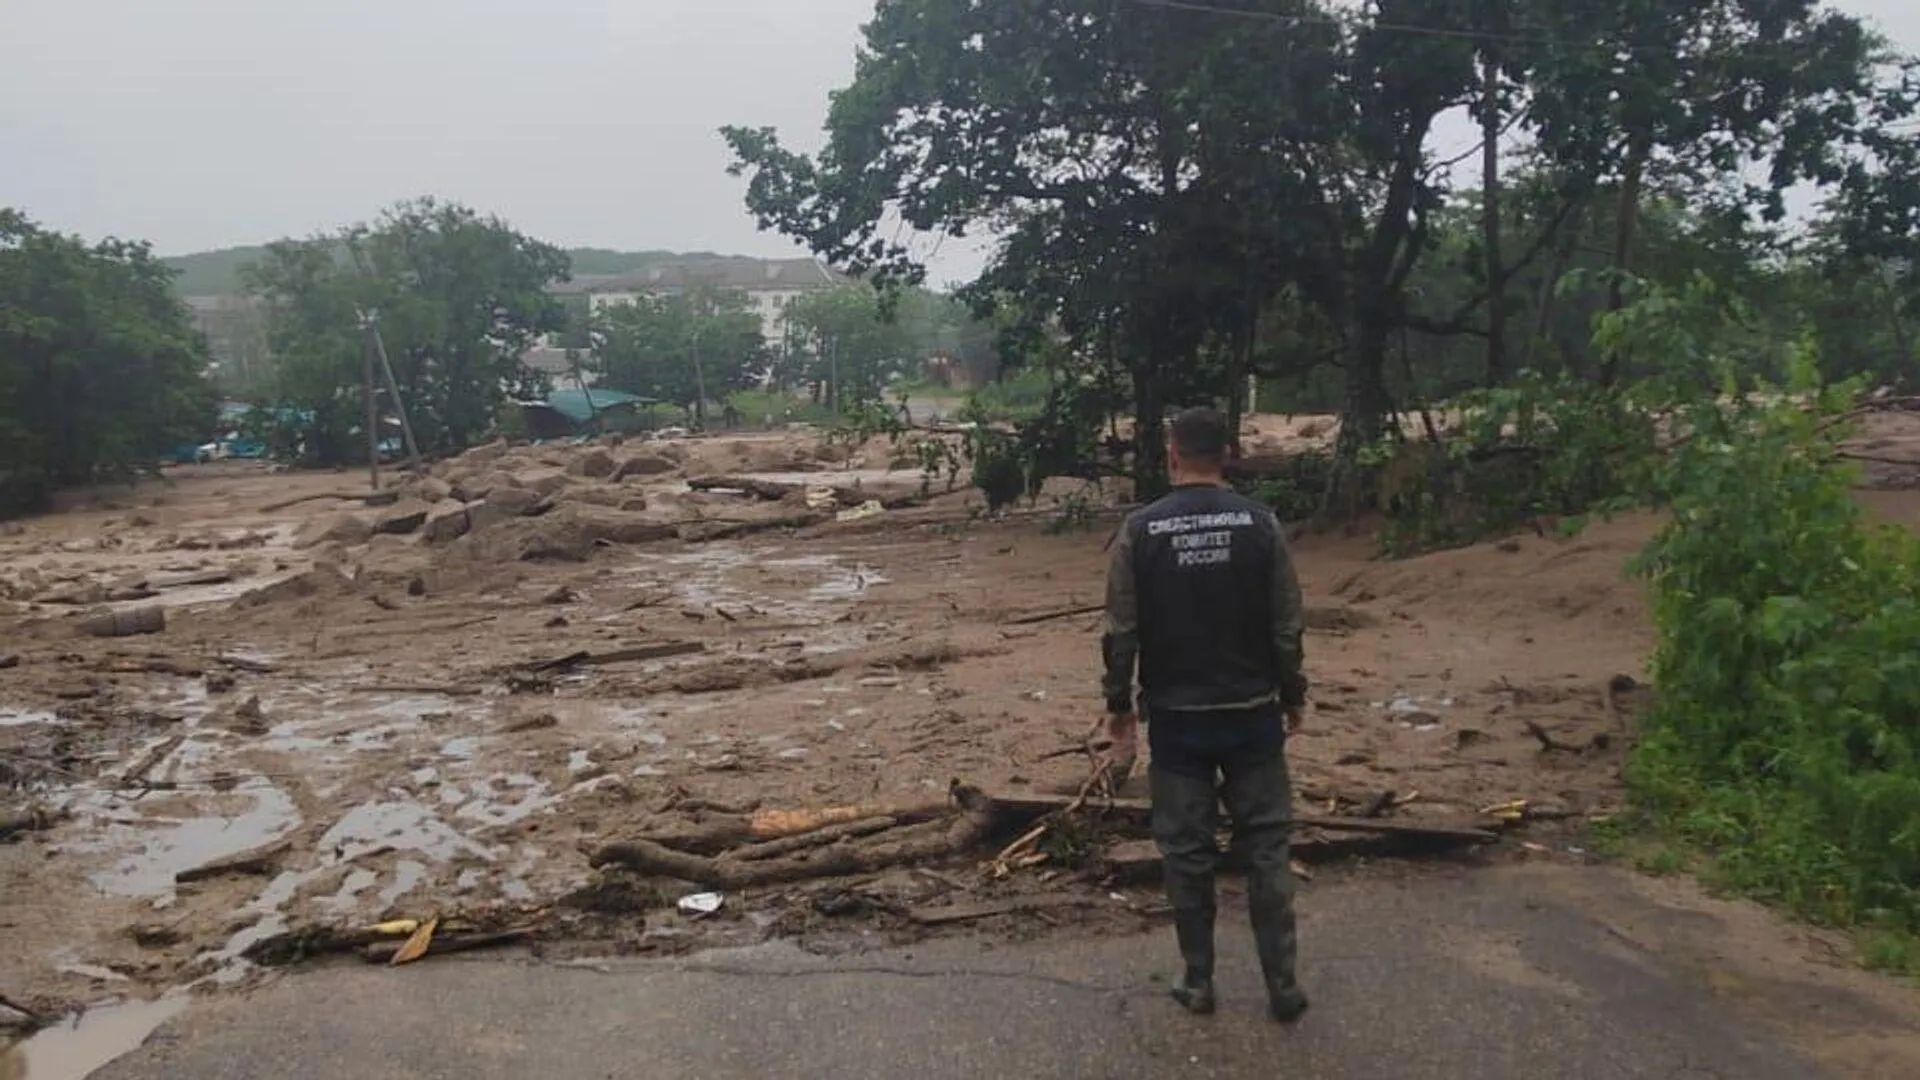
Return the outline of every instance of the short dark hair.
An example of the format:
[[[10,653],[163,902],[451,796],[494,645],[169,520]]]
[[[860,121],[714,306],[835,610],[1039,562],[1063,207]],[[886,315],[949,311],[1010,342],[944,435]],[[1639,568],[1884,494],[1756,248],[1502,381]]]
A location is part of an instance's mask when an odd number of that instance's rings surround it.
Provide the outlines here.
[[[1183,410],[1172,418],[1169,427],[1171,441],[1182,458],[1199,463],[1219,464],[1226,460],[1230,441],[1227,419],[1218,409],[1202,406]]]

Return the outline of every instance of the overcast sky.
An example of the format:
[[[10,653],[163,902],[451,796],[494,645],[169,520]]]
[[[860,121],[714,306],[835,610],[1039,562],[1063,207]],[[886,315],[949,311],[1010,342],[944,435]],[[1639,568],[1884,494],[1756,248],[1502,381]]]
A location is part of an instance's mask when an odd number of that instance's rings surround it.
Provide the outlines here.
[[[0,0],[6,58],[0,62],[0,200],[59,230],[149,239],[166,255],[306,234],[369,217],[397,199],[431,193],[500,213],[528,233],[565,245],[792,254],[782,237],[757,234],[715,129],[729,123],[776,126],[798,146],[817,146],[829,91],[849,81],[859,26],[873,9],[871,0]],[[1920,1],[1842,0],[1836,6],[1871,17],[1901,47],[1920,52]],[[935,279],[968,276],[979,266],[979,252],[949,241],[936,251]],[[1440,140],[1470,147],[1472,135],[1456,128]]]

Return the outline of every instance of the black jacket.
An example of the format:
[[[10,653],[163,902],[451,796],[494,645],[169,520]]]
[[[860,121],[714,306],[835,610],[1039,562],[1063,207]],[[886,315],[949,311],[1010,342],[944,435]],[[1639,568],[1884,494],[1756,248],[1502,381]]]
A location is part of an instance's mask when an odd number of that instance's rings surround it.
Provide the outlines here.
[[[1104,694],[1109,711],[1132,710],[1136,659],[1143,701],[1149,714],[1233,710],[1277,701],[1289,707],[1304,704],[1307,687],[1303,669],[1301,593],[1281,527],[1270,510],[1227,489],[1212,485],[1189,485],[1130,515],[1116,540],[1108,578]]]

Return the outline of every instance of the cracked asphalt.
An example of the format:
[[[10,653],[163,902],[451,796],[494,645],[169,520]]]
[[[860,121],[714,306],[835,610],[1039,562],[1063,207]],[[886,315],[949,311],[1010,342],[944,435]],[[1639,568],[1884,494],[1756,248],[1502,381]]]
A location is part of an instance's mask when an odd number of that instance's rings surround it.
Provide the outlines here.
[[[1728,996],[1698,962],[1708,953],[1638,943],[1590,902],[1529,870],[1447,871],[1361,876],[1309,886],[1302,898],[1302,974],[1315,1006],[1299,1027],[1285,1030],[1264,1020],[1250,938],[1237,911],[1222,912],[1222,1013],[1206,1020],[1184,1016],[1165,998],[1164,979],[1173,969],[1171,933],[991,946],[979,940],[952,940],[831,960],[778,944],[684,959],[556,966],[523,959],[435,960],[401,970],[344,965],[284,978],[247,997],[201,1003],[97,1075],[102,1080],[278,1080],[282,1078],[627,1078],[1029,1078],[1304,1077],[1322,1080],[1620,1080],[1653,1078],[1770,1080],[1917,1075],[1890,1058],[1883,1074],[1866,1058],[1837,1071],[1801,1053],[1807,1036],[1770,1028],[1752,994]],[[1907,1022],[1829,986],[1782,984],[1765,993],[1820,1000],[1851,1035]],[[1673,941],[1703,942],[1712,936],[1688,912],[1672,921]],[[1618,871],[1561,868],[1619,892]]]

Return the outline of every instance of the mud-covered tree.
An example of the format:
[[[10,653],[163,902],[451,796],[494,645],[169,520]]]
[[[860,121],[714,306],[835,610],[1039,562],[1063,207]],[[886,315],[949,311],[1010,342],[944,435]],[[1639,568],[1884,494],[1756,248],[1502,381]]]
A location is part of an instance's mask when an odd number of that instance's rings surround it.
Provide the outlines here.
[[[34,510],[59,486],[132,476],[155,467],[175,444],[203,439],[213,424],[214,393],[206,377],[209,356],[172,287],[172,275],[143,244],[114,240],[92,243],[43,229],[15,210],[0,208],[0,516]]]

